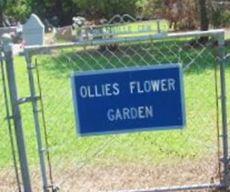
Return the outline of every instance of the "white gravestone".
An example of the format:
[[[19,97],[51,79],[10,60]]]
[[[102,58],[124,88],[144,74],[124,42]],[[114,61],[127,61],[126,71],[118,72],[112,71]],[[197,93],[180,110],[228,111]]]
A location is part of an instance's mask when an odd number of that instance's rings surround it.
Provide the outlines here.
[[[37,15],[33,14],[32,14],[30,18],[28,20],[23,26],[23,40],[25,41],[25,45],[43,45],[44,43],[44,36],[45,28],[43,24]]]

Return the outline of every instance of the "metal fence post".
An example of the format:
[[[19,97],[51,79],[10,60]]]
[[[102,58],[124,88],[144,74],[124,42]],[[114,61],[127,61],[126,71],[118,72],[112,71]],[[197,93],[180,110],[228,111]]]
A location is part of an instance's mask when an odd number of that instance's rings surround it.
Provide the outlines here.
[[[16,137],[18,151],[21,171],[22,180],[23,182],[24,192],[30,192],[32,191],[31,186],[29,170],[27,157],[26,153],[26,149],[24,135],[20,109],[18,103],[18,96],[16,83],[14,66],[13,55],[12,39],[10,35],[9,34],[5,34],[2,36],[3,50],[5,57],[6,64],[7,78],[9,86],[9,92],[11,104],[11,108],[13,116],[12,116],[14,124]]]
[[[45,192],[49,191],[48,188],[53,186],[48,186],[48,183],[47,178],[45,156],[46,150],[43,146],[41,130],[39,120],[39,118],[38,111],[39,113],[37,99],[35,99],[36,97],[35,85],[33,73],[34,66],[32,64],[31,57],[28,51],[25,51],[25,56],[27,64],[28,74],[29,84],[30,88],[31,98],[35,98],[32,101],[33,113],[35,126],[36,136],[38,148],[39,159],[40,163],[40,167],[43,185],[43,191]]]
[[[225,187],[225,189],[228,189],[230,186],[230,178],[229,161],[228,152],[229,154],[228,143],[228,136],[227,117],[227,112],[226,95],[226,91],[225,72],[224,51],[224,46],[225,42],[224,37],[224,32],[223,32],[218,35],[218,57],[220,68],[220,76],[221,96],[221,112],[222,124],[222,128],[223,156],[223,166],[224,170],[223,171],[223,181],[222,181]]]

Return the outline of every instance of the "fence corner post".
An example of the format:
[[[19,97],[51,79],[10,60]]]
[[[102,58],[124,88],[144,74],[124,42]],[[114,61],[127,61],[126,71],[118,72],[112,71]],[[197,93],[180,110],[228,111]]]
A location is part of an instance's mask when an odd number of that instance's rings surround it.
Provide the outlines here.
[[[229,190],[230,188],[230,178],[229,155],[228,136],[227,116],[227,105],[226,86],[225,71],[224,50],[225,42],[224,35],[224,31],[222,31],[218,34],[217,38],[218,44],[218,59],[220,70],[220,77],[221,97],[221,110],[222,130],[222,135],[223,155],[223,159],[222,157],[223,165],[223,180],[221,181],[223,186],[224,186],[224,190]]]
[[[24,191],[25,192],[30,192],[32,191],[31,186],[29,170],[28,162],[27,158],[25,141],[24,137],[24,133],[22,124],[21,113],[18,103],[18,97],[14,66],[13,51],[13,44],[12,39],[10,34],[3,34],[1,38],[2,43],[2,47],[5,58],[6,65],[7,79],[8,83],[10,100],[11,106],[11,110],[13,122],[14,123],[15,133],[20,164],[21,173]]]

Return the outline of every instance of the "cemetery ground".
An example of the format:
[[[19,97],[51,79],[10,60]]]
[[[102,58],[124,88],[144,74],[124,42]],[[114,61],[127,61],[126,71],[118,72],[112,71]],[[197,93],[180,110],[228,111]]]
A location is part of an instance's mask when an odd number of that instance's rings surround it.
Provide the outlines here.
[[[113,52],[103,53],[95,49],[64,49],[58,53],[54,51],[53,56],[43,55],[36,56],[41,86],[48,133],[49,148],[54,172],[54,180],[61,180],[67,188],[73,187],[78,188],[84,187],[82,191],[86,191],[92,187],[98,190],[108,189],[139,188],[161,186],[210,182],[211,177],[218,179],[217,129],[215,87],[215,59],[210,57],[208,48],[202,53],[184,74],[186,118],[186,127],[182,130],[149,132],[102,136],[82,137],[76,136],[70,78],[71,71],[111,68],[108,59],[112,60],[113,66],[117,68],[122,67],[121,60],[129,66],[135,65],[133,61],[145,65],[140,57],[141,53],[133,51],[140,45],[133,44],[131,49],[121,46],[115,52],[119,57],[114,57]],[[29,162],[35,165],[30,167],[33,175],[32,182],[35,190],[39,184],[37,150],[31,104],[22,105],[22,111]],[[4,115],[0,116],[0,138],[6,138],[1,141],[0,150],[1,154],[0,163],[0,180],[5,182],[0,186],[10,187],[13,181],[4,181],[4,175],[12,166],[9,150],[9,140]],[[17,74],[17,80],[20,85],[19,92],[19,97],[25,97],[29,95],[29,89],[26,64],[23,56],[18,56],[15,61]],[[176,53],[179,45],[183,45],[183,41],[172,42],[168,41],[161,46],[161,41],[153,44],[160,47],[156,57],[159,63],[168,63],[168,61],[177,61],[178,57],[167,53],[171,52]],[[189,52],[179,53],[182,63],[188,63],[191,58],[195,57],[202,47],[194,47]],[[230,82],[230,69],[229,64],[226,69],[226,82]],[[122,49],[129,50],[130,59],[122,56]],[[4,108],[3,98],[0,98],[0,107]],[[96,64],[92,67],[90,63]]]

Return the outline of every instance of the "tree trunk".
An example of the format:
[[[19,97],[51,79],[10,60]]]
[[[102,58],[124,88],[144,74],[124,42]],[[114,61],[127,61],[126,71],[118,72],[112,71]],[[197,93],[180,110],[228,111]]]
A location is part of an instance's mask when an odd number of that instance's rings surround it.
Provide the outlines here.
[[[3,27],[3,12],[0,8],[0,27]]]
[[[205,31],[209,29],[209,21],[207,9],[206,2],[208,1],[204,0],[199,0],[199,4],[200,20],[200,30]],[[199,39],[199,43],[204,44],[208,41],[208,37],[202,37]]]
[[[62,0],[56,0],[54,8],[54,12],[58,18],[59,22],[58,21],[58,25],[61,25],[62,26],[65,22],[64,14]]]
[[[207,30],[208,30],[209,26],[209,22],[207,10],[206,4],[206,0],[199,0],[200,14],[200,28],[202,31]]]
[[[6,8],[6,1],[4,0],[0,0],[0,27],[4,27],[4,23],[3,18],[4,20],[3,16],[4,18],[4,12]]]

